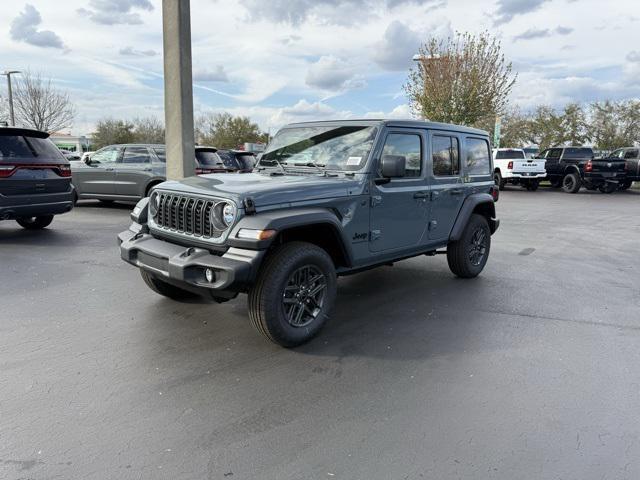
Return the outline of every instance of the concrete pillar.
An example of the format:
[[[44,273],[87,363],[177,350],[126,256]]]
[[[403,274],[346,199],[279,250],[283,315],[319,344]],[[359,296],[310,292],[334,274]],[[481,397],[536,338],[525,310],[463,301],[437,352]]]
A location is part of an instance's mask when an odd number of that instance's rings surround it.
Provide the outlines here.
[[[166,164],[167,178],[176,180],[195,174],[195,162],[192,73],[190,17],[190,0],[162,0],[163,18],[164,81],[165,124],[166,132]]]

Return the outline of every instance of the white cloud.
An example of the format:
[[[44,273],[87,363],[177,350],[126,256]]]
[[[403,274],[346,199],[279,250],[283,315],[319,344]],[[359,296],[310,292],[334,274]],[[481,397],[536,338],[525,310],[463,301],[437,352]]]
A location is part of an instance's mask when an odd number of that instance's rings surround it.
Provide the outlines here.
[[[353,64],[332,55],[320,57],[318,61],[312,64],[308,69],[305,81],[308,86],[328,91],[340,92],[355,88],[360,88],[365,87],[366,83],[361,76],[357,75],[357,68]]]
[[[106,25],[114,25],[121,24],[134,25],[143,23],[141,16],[136,10],[152,11],[154,8],[153,4],[148,0],[90,0],[89,5],[90,8],[80,8],[76,10],[80,15],[85,16],[96,23]]]
[[[204,82],[229,82],[229,79],[223,65],[218,65],[212,70],[197,70],[193,72],[193,81]]]
[[[55,32],[48,30],[38,30],[37,28],[42,22],[42,18],[38,10],[30,4],[26,4],[23,11],[16,17],[12,20],[10,32],[11,38],[17,41],[21,41],[35,46],[61,49],[65,48],[62,40]]]
[[[510,22],[515,16],[525,14],[539,9],[543,4],[550,0],[498,0],[497,4],[498,8],[495,12],[496,17],[495,20],[495,24],[498,25]]]
[[[152,49],[144,50],[137,50],[130,46],[119,49],[119,54],[125,56],[145,56],[150,57],[158,55],[158,52]]]

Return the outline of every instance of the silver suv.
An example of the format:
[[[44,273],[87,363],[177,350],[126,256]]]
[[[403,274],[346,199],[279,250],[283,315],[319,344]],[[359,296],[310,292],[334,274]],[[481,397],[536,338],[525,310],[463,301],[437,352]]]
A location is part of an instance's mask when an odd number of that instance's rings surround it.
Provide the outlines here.
[[[165,145],[157,144],[123,144],[107,146],[97,151],[83,161],[72,163],[73,183],[76,189],[76,199],[97,199],[107,203],[118,200],[135,201],[147,196],[152,187],[166,180],[166,152]],[[227,166],[214,147],[197,146],[195,150],[196,174],[202,174],[234,172],[238,170]]]

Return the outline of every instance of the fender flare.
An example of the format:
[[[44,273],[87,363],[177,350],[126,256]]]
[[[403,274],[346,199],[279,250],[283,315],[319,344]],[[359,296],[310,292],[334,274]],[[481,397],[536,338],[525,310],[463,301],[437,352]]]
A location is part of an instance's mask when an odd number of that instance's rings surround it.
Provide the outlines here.
[[[489,211],[489,225],[492,235],[497,229],[500,222],[496,219],[495,204],[491,195],[487,193],[475,193],[470,195],[465,199],[454,224],[449,237],[449,241],[456,241],[460,239],[465,228],[471,216],[478,205],[486,205],[486,207]]]
[[[318,224],[329,225],[334,232],[347,261],[351,264],[353,257],[349,242],[344,238],[344,229],[340,221],[334,212],[328,209],[320,208],[295,208],[263,212],[259,212],[253,215],[245,215],[232,229],[228,237],[227,244],[233,247],[252,249],[264,249],[269,248],[277,236],[264,240],[242,239],[237,237],[238,232],[242,229],[267,230],[276,230],[278,234],[292,228]]]

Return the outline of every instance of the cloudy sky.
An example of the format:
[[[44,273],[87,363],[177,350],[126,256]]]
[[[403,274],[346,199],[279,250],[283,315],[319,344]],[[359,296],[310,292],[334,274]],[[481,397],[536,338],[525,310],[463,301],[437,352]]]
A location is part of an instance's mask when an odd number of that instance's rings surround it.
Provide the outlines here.
[[[225,110],[252,117],[264,129],[273,132],[284,123],[309,119],[375,116],[409,117],[410,112],[402,89],[413,54],[430,35],[447,36],[456,31],[478,32],[487,30],[498,36],[519,77],[511,101],[525,109],[540,103],[559,105],[567,102],[640,97],[640,8],[635,0],[467,0],[191,0],[195,111]],[[163,116],[161,0],[16,0],[4,3],[0,23],[0,69],[31,69],[52,77],[58,86],[69,91],[78,111],[73,133],[88,133],[100,117]],[[6,95],[4,82],[0,82],[0,95]]]

